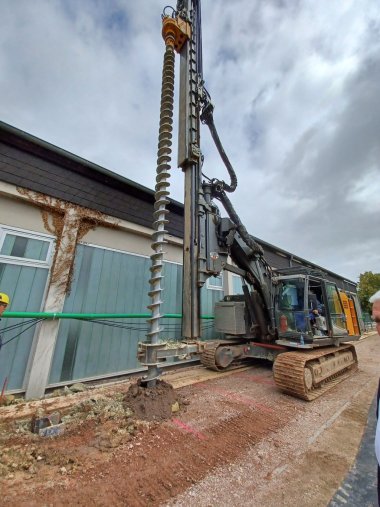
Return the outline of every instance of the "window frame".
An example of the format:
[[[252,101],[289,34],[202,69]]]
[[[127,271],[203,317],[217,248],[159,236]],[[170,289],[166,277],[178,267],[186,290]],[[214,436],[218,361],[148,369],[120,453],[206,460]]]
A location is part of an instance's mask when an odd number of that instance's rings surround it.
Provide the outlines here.
[[[49,243],[48,249],[46,255],[46,259],[44,260],[31,259],[0,254],[0,262],[6,262],[4,263],[35,267],[50,268],[53,253],[55,245],[55,237],[47,234],[34,232],[15,227],[0,224],[0,252],[3,247],[4,242],[7,235],[8,234],[28,239],[32,239],[47,242]]]
[[[223,274],[222,272],[216,277],[212,276],[207,279],[207,288],[211,290],[225,291],[224,290],[224,283]],[[220,279],[221,281],[221,285],[215,285],[211,283],[212,279],[214,279],[215,278]]]

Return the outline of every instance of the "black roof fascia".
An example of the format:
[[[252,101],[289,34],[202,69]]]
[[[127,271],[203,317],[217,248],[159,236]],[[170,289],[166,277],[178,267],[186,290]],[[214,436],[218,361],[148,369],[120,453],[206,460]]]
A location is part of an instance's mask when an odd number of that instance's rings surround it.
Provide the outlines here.
[[[148,202],[154,203],[154,191],[148,188],[105,168],[45,141],[26,132],[16,128],[4,122],[0,121],[0,138],[3,142],[18,148],[75,172],[79,173],[96,180],[107,186],[126,189],[128,194],[132,195]],[[183,215],[183,205],[177,201],[170,199],[169,207],[176,211],[179,215]]]
[[[125,189],[127,193],[152,204],[154,203],[154,191],[122,176],[43,140],[4,122],[0,121],[0,139],[6,143],[68,169],[94,179],[107,186],[120,189]],[[257,237],[253,236],[254,239],[265,248],[275,253],[281,254],[290,260],[297,261],[302,264],[321,270],[330,275],[339,279],[344,283],[356,288],[357,283],[347,279],[331,271],[269,243]],[[184,214],[184,208],[183,204],[177,201],[170,199],[169,209],[182,217]]]
[[[311,268],[319,270],[331,276],[338,278],[346,284],[351,285],[356,288],[357,284],[356,282],[349,280],[342,276],[318,265],[310,261],[296,255],[280,248],[261,239],[254,236],[252,236],[260,245],[267,249],[272,251],[273,253],[277,253],[281,254],[290,260],[295,261],[305,266],[309,266]]]

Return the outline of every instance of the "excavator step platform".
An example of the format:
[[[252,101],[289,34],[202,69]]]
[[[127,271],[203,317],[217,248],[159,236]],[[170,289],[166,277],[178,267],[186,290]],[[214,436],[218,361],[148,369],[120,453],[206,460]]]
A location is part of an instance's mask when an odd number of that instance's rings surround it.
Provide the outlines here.
[[[346,345],[339,347],[332,347],[304,352],[295,351],[280,353],[274,362],[273,371],[275,383],[281,390],[293,396],[309,401],[313,400],[320,396],[340,382],[353,374],[358,368],[357,357],[355,347],[351,345]]]

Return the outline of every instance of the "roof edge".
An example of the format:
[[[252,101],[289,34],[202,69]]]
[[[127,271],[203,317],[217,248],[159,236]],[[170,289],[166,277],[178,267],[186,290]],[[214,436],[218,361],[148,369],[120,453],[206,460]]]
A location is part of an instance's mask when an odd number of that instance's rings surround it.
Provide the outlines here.
[[[17,138],[25,141],[57,155],[63,158],[81,166],[95,171],[105,176],[129,186],[154,198],[155,191],[151,189],[101,166],[55,145],[4,122],[0,120],[0,130],[7,133],[15,138],[15,145],[17,145]],[[173,199],[170,199],[170,204],[183,209],[183,204]]]
[[[93,170],[105,176],[129,186],[149,196],[153,199],[155,192],[151,189],[122,176],[112,171],[63,149],[2,121],[0,121],[0,130],[14,137],[16,147],[17,145],[17,138],[46,150],[83,167]],[[254,236],[253,236],[256,241],[274,251],[281,253],[286,256],[310,265],[312,267],[320,269],[329,274],[335,276],[356,287],[357,283],[314,263]],[[169,197],[170,201],[169,205],[179,209],[183,214],[184,204],[174,200]]]

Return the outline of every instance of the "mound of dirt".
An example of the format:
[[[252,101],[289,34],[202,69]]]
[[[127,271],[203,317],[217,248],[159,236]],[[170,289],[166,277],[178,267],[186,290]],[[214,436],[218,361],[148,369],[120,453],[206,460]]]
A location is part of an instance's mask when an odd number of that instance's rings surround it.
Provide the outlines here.
[[[176,393],[173,386],[161,380],[157,380],[156,386],[152,387],[145,387],[141,385],[141,381],[140,379],[135,383],[130,386],[124,399],[125,404],[133,411],[135,417],[142,420],[151,421],[162,421],[170,418],[173,412],[172,408],[175,403],[178,402]]]

